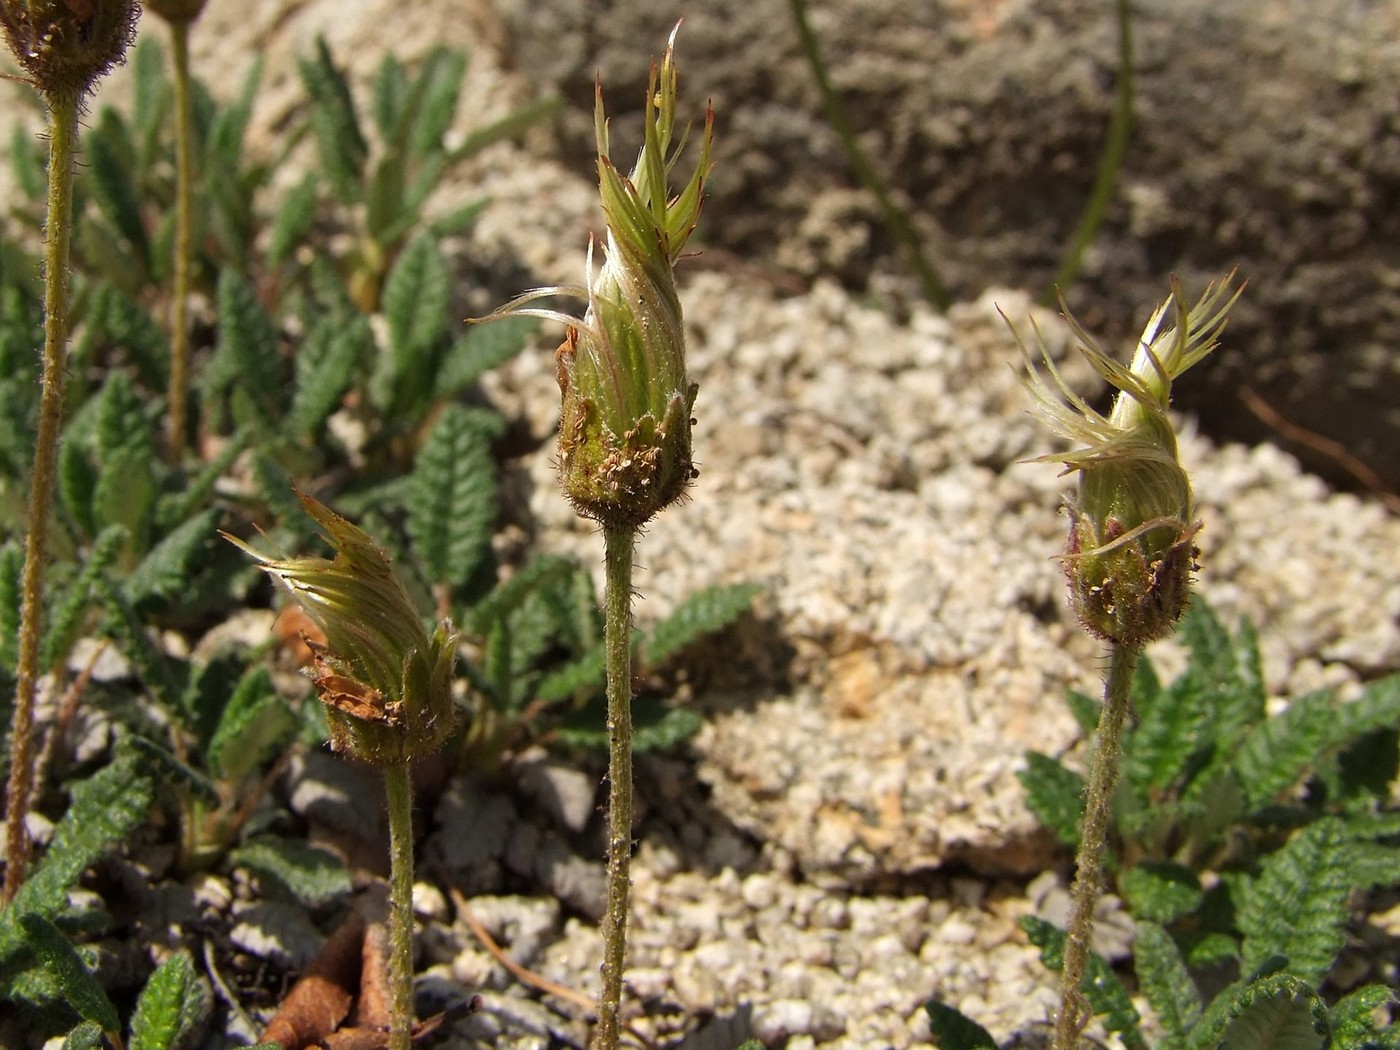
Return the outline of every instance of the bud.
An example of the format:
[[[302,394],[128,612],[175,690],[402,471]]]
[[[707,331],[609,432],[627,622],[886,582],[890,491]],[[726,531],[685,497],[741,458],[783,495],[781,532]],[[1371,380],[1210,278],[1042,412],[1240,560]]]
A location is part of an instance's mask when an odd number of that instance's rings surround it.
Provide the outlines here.
[[[145,0],[144,6],[170,24],[186,24],[192,22],[200,16],[208,0]]]
[[[114,65],[121,62],[134,37],[140,10],[135,0],[0,0],[0,19],[13,54],[39,90],[46,96],[81,96]]]
[[[451,692],[457,637],[441,625],[430,637],[385,554],[366,533],[308,496],[298,494],[305,511],[325,530],[327,542],[337,551],[333,560],[314,558],[271,559],[234,537],[224,536],[258,560],[263,569],[280,580],[303,609],[325,631],[325,646],[307,640],[314,654],[312,680],[326,709],[333,748],[374,764],[389,766],[436,752],[455,727],[456,709]]]
[[[579,513],[607,525],[636,528],[681,496],[695,474],[691,449],[691,412],[697,389],[687,378],[681,309],[673,269],[697,223],[710,164],[713,114],[708,108],[698,164],[684,189],[673,198],[668,192],[668,176],[684,148],[686,135],[672,147],[678,76],[673,60],[674,30],[659,68],[652,66],[646,103],[644,144],[630,176],[625,177],[611,164],[601,85],[596,94],[595,122],[601,197],[608,228],[603,265],[595,274],[590,243],[586,288],[545,288],[529,292],[496,313],[514,312],[560,320],[570,329],[556,356],[562,406],[558,457],[561,486]],[[520,307],[536,299],[561,293],[583,295],[589,304],[582,320],[552,310]]]
[[[1196,521],[1190,480],[1179,460],[1175,429],[1168,415],[1173,381],[1212,351],[1243,285],[1229,295],[1233,272],[1217,285],[1210,285],[1195,306],[1188,309],[1179,281],[1172,280],[1172,295],[1150,318],[1128,368],[1111,359],[1065,309],[1064,315],[1078,341],[1078,347],[1099,374],[1117,390],[1110,414],[1105,418],[1071,390],[1054,365],[1042,338],[1039,349],[1050,383],[1026,350],[1027,388],[1033,402],[1033,413],[1057,434],[1082,446],[1071,451],[1039,457],[1039,461],[1058,461],[1081,476],[1077,497],[1066,500],[1071,523],[1064,563],[1074,610],[1084,629],[1103,639],[1135,650],[1168,633],[1185,610],[1199,551],[1193,541],[1202,524]],[[1162,331],[1170,309],[1174,325]]]

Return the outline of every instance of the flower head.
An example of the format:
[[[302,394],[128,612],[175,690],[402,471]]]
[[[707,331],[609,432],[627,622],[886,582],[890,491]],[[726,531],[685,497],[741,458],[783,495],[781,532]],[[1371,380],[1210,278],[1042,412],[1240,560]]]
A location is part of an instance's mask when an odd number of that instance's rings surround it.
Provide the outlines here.
[[[525,294],[496,313],[518,312],[563,321],[570,329],[557,354],[557,373],[563,399],[559,449],[561,487],[580,513],[606,524],[637,527],[682,495],[694,475],[691,448],[691,412],[697,388],[687,377],[681,307],[673,269],[697,223],[710,164],[713,113],[707,110],[699,161],[681,192],[670,196],[667,182],[688,137],[673,143],[678,76],[673,57],[674,30],[659,68],[652,66],[646,99],[644,144],[629,176],[613,166],[600,84],[596,95],[595,122],[601,199],[608,227],[602,267],[595,273],[590,243],[585,288],[541,288]],[[536,299],[557,294],[580,294],[588,303],[583,320],[552,310],[525,306]]]
[[[1134,649],[1166,634],[1185,609],[1198,553],[1193,539],[1198,531],[1190,479],[1180,463],[1175,430],[1168,414],[1172,382],[1216,348],[1218,337],[1243,286],[1230,293],[1234,273],[1208,287],[1194,307],[1188,308],[1179,282],[1172,280],[1172,295],[1151,316],[1128,367],[1117,362],[1064,310],[1080,351],[1117,392],[1108,416],[1101,415],[1067,385],[1040,339],[1042,370],[1023,345],[1033,413],[1054,432],[1080,446],[1039,460],[1064,462],[1067,471],[1080,473],[1078,497],[1066,501],[1072,523],[1064,561],[1076,614],[1088,632]]]
[[[259,561],[263,569],[283,583],[296,601],[326,634],[326,645],[309,642],[314,656],[312,680],[326,708],[333,747],[375,764],[390,764],[431,754],[455,728],[456,711],[451,691],[457,636],[441,625],[430,636],[385,555],[367,534],[310,497],[298,495],[305,510],[323,529],[336,554],[333,560],[318,557],[275,559],[261,554],[233,536],[225,536]]]
[[[140,8],[135,0],[0,0],[0,21],[15,57],[39,90],[46,96],[70,95],[79,98],[114,65],[122,61],[135,33]]]

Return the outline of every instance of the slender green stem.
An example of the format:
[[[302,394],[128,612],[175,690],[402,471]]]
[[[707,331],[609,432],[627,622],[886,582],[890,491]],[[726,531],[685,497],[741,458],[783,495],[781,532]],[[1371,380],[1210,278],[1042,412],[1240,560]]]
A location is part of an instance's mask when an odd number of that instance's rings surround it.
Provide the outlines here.
[[[25,878],[29,844],[23,823],[32,787],[34,708],[47,550],[47,530],[55,482],[57,445],[62,418],[68,312],[68,266],[71,231],[73,169],[79,106],[78,93],[50,95],[50,155],[44,267],[45,296],[44,343],[38,428],[26,524],[26,552],[23,572],[16,693],[11,730],[11,765],[7,785],[5,902],[11,900]]]
[[[837,135],[859,180],[876,198],[888,228],[907,250],[927,301],[941,312],[951,307],[951,297],[936,269],[925,253],[917,233],[906,215],[895,203],[888,189],[858,144],[853,127],[830,80],[817,38],[807,18],[805,0],[789,0],[794,20],[806,58],[813,72],[829,121]]]
[[[391,862],[389,927],[390,937],[389,978],[391,1002],[391,1020],[389,1050],[409,1050],[414,1019],[413,1004],[412,935],[413,923],[412,900],[413,871],[412,796],[410,762],[405,761],[383,768],[389,821]]]
[[[1093,928],[1094,913],[1102,889],[1103,863],[1112,798],[1117,779],[1122,733],[1128,712],[1130,688],[1140,650],[1113,645],[1101,713],[1092,756],[1081,839],[1076,858],[1076,873],[1071,892],[1073,909],[1064,951],[1061,1003],[1053,1050],[1074,1050],[1088,1017],[1081,989]]]
[[[605,594],[604,598],[608,723],[610,745],[608,831],[607,900],[603,923],[604,955],[595,1050],[616,1050],[620,1033],[620,1006],[625,959],[633,815],[631,691],[631,619],[632,567],[636,531],[628,526],[605,525]]]
[[[193,193],[194,166],[193,153],[193,129],[189,61],[189,22],[176,21],[171,23],[176,121],[176,232],[173,266],[173,282],[170,319],[171,335],[171,357],[168,397],[168,436],[170,461],[178,465],[184,457],[187,442],[189,346],[188,304],[192,279],[194,224]]]
[[[1051,285],[1041,297],[1042,304],[1049,306],[1056,301],[1056,289],[1065,289],[1071,285],[1079,273],[1085,252],[1096,237],[1114,193],[1118,175],[1127,151],[1133,120],[1135,81],[1131,20],[1130,0],[1117,0],[1120,57],[1115,107],[1093,185],[1078,225]]]

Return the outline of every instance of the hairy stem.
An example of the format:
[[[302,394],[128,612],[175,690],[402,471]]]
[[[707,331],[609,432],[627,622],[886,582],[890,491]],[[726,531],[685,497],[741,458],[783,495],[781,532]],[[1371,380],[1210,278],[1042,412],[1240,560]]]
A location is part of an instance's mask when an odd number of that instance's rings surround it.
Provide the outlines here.
[[[5,903],[12,899],[25,878],[29,846],[24,824],[32,787],[34,715],[49,520],[56,472],[56,454],[62,415],[68,317],[68,266],[71,231],[73,169],[80,96],[76,92],[50,95],[50,154],[44,266],[44,344],[37,439],[26,523],[26,549],[23,573],[16,691],[11,730],[11,763],[6,794],[6,871],[3,891]]]
[[[605,594],[604,598],[608,723],[610,745],[609,770],[607,900],[603,923],[604,955],[595,1050],[616,1050],[620,1032],[620,1006],[625,959],[633,815],[631,691],[631,589],[635,529],[625,526],[605,525]]]
[[[853,127],[830,80],[817,38],[807,18],[805,0],[788,0],[807,62],[812,70],[830,123],[837,136],[858,179],[876,198],[887,227],[906,249],[913,264],[926,300],[941,312],[951,307],[951,297],[935,267],[924,251],[918,235],[907,216],[895,203],[888,189],[857,142]]]
[[[1130,688],[1140,650],[1114,644],[1111,651],[1110,664],[1091,763],[1081,839],[1076,858],[1076,873],[1071,892],[1073,909],[1065,946],[1062,974],[1061,1006],[1056,1029],[1054,1050],[1075,1050],[1081,1031],[1089,1019],[1081,988],[1092,934],[1095,909],[1102,889],[1103,863],[1113,792],[1117,780],[1122,732],[1128,711]]]
[[[189,62],[189,21],[171,22],[176,126],[176,231],[173,265],[173,283],[170,318],[171,338],[171,357],[168,397],[168,440],[171,463],[178,465],[184,457],[187,442],[189,346],[188,306],[192,276],[193,238],[193,183],[194,175],[192,111]]]
[[[413,872],[412,795],[410,762],[404,761],[383,768],[389,820],[391,865],[389,930],[390,934],[389,972],[391,1019],[389,1050],[409,1050],[414,1019],[413,1005],[412,935],[413,923],[412,900]]]
[[[1041,298],[1042,305],[1053,305],[1057,289],[1067,288],[1077,277],[1086,251],[1096,237],[1115,189],[1117,178],[1127,151],[1133,120],[1135,83],[1130,0],[1117,0],[1120,57],[1115,105],[1093,186],[1070,244],[1049,288]]]

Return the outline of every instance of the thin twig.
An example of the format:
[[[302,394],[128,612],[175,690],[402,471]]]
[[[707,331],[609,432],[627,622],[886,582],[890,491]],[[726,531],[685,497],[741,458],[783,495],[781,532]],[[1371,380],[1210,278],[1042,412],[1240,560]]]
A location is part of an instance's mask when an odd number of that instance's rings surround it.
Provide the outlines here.
[[[448,891],[460,918],[489,954],[513,976],[523,983],[544,993],[558,997],[583,1009],[589,1018],[596,1016],[596,1002],[592,997],[553,980],[526,967],[511,958],[475,916],[463,894],[455,886],[449,886]],[[646,1050],[656,1050],[656,1044],[631,1023],[623,1026]]]
[[[938,311],[945,311],[952,305],[952,299],[935,267],[924,251],[919,237],[908,217],[894,201],[887,187],[857,142],[853,126],[831,82],[818,41],[807,17],[805,0],[788,0],[804,53],[813,73],[829,122],[836,134],[859,181],[875,196],[887,227],[906,249],[919,279],[924,296]]]
[[[1394,492],[1371,467],[1356,456],[1340,442],[1317,433],[1287,419],[1250,387],[1246,386],[1239,389],[1239,396],[1249,411],[1268,427],[1283,438],[1303,446],[1332,461],[1395,513],[1400,515],[1400,493]]]
[[[1135,75],[1129,0],[1117,0],[1120,58],[1115,106],[1093,185],[1068,249],[1049,287],[1041,298],[1042,305],[1053,305],[1059,289],[1067,289],[1079,274],[1085,253],[1097,235],[1113,195],[1119,173],[1126,155],[1133,122]]]

